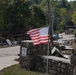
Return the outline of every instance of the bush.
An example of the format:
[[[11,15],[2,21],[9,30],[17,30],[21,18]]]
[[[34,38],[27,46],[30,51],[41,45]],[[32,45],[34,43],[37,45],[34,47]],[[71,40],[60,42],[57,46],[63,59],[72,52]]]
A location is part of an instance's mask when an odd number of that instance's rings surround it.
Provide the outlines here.
[[[73,33],[74,33],[74,34],[76,38],[76,28]]]

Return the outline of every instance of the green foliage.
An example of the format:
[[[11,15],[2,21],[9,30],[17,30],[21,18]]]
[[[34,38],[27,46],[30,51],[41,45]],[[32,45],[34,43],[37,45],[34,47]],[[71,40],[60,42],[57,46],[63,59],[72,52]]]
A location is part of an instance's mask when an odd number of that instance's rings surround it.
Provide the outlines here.
[[[62,32],[64,31],[64,26],[62,21],[61,23],[57,25],[57,31]]]
[[[41,8],[42,7],[34,6],[30,6],[30,2],[26,0],[14,0],[14,2],[8,5],[7,10],[7,16],[6,21],[7,27],[6,25],[7,28],[5,29],[9,30],[14,33],[18,33],[18,31],[24,31],[28,30],[29,27],[40,27],[45,26],[46,22],[46,17],[44,13]]]
[[[7,6],[7,2],[4,0],[0,0],[0,30],[4,30],[5,24],[6,11]]]
[[[76,1],[73,1],[70,3],[72,12],[75,11],[76,11],[76,7],[75,9],[76,5]]]
[[[70,14],[68,10],[69,10],[70,6],[70,4],[66,1],[68,0],[57,0],[53,1],[55,0],[50,0],[50,4],[51,12],[50,14],[52,15],[52,13],[53,13],[55,17],[54,20],[54,30],[55,28],[58,29],[58,24],[60,28],[60,24],[62,29],[61,30],[63,29],[64,30],[66,26],[66,24],[67,22],[70,26],[70,21],[69,23],[70,19],[69,21],[70,15]],[[42,0],[41,5],[41,6],[45,12],[47,13],[48,10],[47,7],[48,9],[47,5],[47,1],[43,0]],[[46,14],[46,15],[47,15],[48,14]],[[51,16],[51,18],[52,18],[52,17]]]
[[[61,8],[60,11],[60,15],[63,19],[63,17],[67,18],[68,17],[68,13],[66,8]]]
[[[67,0],[56,0],[56,6],[59,8],[68,8],[68,4]]]
[[[40,4],[41,8],[47,13],[48,9],[48,1],[46,0],[42,0]],[[55,7],[56,2],[53,0],[48,0],[50,1],[50,4],[51,12]]]
[[[40,4],[42,0],[30,0],[31,4]]]
[[[57,18],[57,30],[59,30],[61,32],[65,30],[66,24],[67,21],[69,16],[68,12],[66,8],[57,9],[61,12],[55,12],[57,13],[56,18],[57,16],[56,20]]]
[[[44,73],[35,72],[31,71],[27,71],[26,69],[22,69],[18,66],[20,65],[16,65],[12,66],[2,70],[0,73],[0,75],[47,75]],[[49,75],[49,74],[48,73],[48,75]]]
[[[72,15],[72,20],[76,26],[76,10]]]
[[[44,10],[42,11],[47,12],[48,8],[47,9],[47,4],[46,0],[42,0],[40,4],[40,7]]]
[[[76,30],[75,28],[74,33],[76,36]]]
[[[41,27],[46,25],[46,17],[41,8],[36,6],[33,6],[32,9],[32,13],[31,24],[35,26],[36,27]]]
[[[66,8],[67,6],[67,0],[61,0],[60,8],[61,7],[62,8]]]
[[[20,0],[18,0],[14,1],[14,2],[11,6],[11,3],[7,9],[7,14],[8,14],[7,18],[8,16],[7,22],[8,26],[6,27],[12,31],[15,29],[16,31],[15,32],[19,30],[25,30],[25,29],[27,25],[27,29],[30,21],[31,13],[31,11],[29,9],[29,2],[25,2]]]
[[[47,24],[48,14],[48,5],[47,0],[0,0],[0,30],[9,30],[13,32],[22,31],[24,30],[25,31],[30,27],[41,27],[46,25]],[[76,12],[75,14],[76,10],[76,1],[73,1],[69,2],[66,0],[49,0],[50,2],[51,13],[49,14],[51,14],[50,18],[52,19],[52,12],[54,15],[54,29],[58,29],[59,26],[59,30],[60,28],[62,32],[63,31],[67,25],[67,24],[71,26],[71,25],[75,24],[76,26]]]

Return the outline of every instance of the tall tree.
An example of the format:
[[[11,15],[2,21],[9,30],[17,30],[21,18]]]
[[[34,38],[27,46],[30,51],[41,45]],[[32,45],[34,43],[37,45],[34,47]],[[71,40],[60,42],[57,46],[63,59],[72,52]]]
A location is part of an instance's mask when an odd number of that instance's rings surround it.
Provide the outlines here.
[[[29,1],[33,4],[40,4],[42,0],[31,0]]]
[[[72,1],[70,2],[71,6],[71,11],[73,11],[71,12],[76,11],[76,7],[75,9],[76,5],[76,1]]]
[[[33,25],[35,27],[41,27],[46,25],[46,17],[44,13],[41,8],[42,7],[34,6],[32,8],[32,14],[31,21],[31,25]]]
[[[13,4],[12,5],[10,4],[7,11],[8,17],[7,21],[8,23],[8,27],[7,28],[13,32],[18,32],[18,31],[23,30],[27,28],[28,28],[30,20],[31,15],[31,11],[29,9],[29,2],[24,2],[24,0],[23,1],[21,0],[15,0]],[[13,30],[14,30],[15,31],[13,31]]]
[[[57,28],[58,28],[59,31],[59,27],[62,31],[65,29],[67,20],[69,16],[68,13],[67,9],[65,8],[61,8],[60,11],[60,18],[61,20]]]
[[[76,10],[72,15],[72,20],[75,25],[76,25]]]
[[[0,0],[0,30],[4,30],[6,26],[5,23],[6,13],[8,1],[4,0]]]

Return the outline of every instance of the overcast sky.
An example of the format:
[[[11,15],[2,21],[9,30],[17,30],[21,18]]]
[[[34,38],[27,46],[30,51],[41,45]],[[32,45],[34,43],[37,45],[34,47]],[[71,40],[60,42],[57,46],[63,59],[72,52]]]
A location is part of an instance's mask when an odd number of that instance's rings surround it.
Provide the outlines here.
[[[76,1],[76,0],[67,0],[70,1]]]

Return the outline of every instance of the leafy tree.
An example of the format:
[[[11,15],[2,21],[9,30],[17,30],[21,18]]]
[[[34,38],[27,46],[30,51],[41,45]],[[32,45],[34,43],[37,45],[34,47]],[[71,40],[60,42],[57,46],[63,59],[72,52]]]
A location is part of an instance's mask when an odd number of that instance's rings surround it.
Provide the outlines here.
[[[7,21],[7,9],[8,5],[12,3],[14,1],[12,0],[0,0],[0,30],[6,30],[7,23],[6,19]]]
[[[15,0],[13,4],[10,4],[7,10],[8,18],[7,20],[8,24],[7,22],[8,26],[7,27],[10,31],[11,29],[11,32],[16,32],[24,30],[26,30],[26,28],[28,28],[30,20],[31,15],[31,11],[29,9],[29,3],[28,2],[24,2],[24,0],[23,1],[19,0]],[[13,31],[13,30],[14,30],[15,31]]]
[[[48,4],[47,0],[42,0],[40,4],[41,8],[47,13],[48,9]],[[50,8],[52,9],[55,8],[55,3],[57,2],[53,0],[49,0],[50,2]],[[53,10],[51,10],[51,11],[52,11]]]
[[[46,25],[46,17],[41,8],[37,6],[33,6],[32,9],[32,14],[31,21],[31,25],[35,27],[41,27]]]
[[[9,30],[13,33],[18,33],[20,31],[25,31],[30,27],[41,27],[46,25],[46,18],[45,14],[42,10],[41,7],[35,6],[36,5],[32,6],[29,6],[29,2],[26,0],[14,0],[14,2],[8,5],[7,12],[7,21],[6,19],[7,23],[7,30]]]
[[[63,32],[64,31],[63,27],[64,28],[63,22],[61,22],[61,23],[57,25],[57,30],[55,31]]]
[[[60,10],[60,14],[61,18],[68,18],[68,12],[66,8],[61,8]]]
[[[40,4],[40,7],[44,10],[42,11],[47,12],[48,8],[47,9],[47,4],[46,0],[42,0]]]
[[[61,8],[60,11],[60,16],[61,20],[60,24],[62,25],[62,28],[65,28],[68,17],[69,17],[68,12],[66,8]]]
[[[31,4],[40,4],[42,0],[30,0]]]
[[[12,32],[16,32],[24,30],[26,30],[30,27],[41,27],[46,25],[47,24],[46,20],[47,22],[48,14],[48,9],[47,0],[0,0],[0,30],[6,30],[6,29],[11,31]],[[76,14],[75,13],[76,7],[75,9],[76,5],[76,1],[69,2],[66,0],[50,0],[50,4],[51,12],[50,14],[52,15],[53,12],[55,18],[54,19],[54,29],[56,29],[56,26],[58,30],[63,31],[63,29],[64,29],[66,25],[73,25],[73,23],[76,24],[75,21]],[[51,17],[52,19],[52,16],[50,16]]]
[[[75,25],[76,25],[76,13],[75,11],[72,15],[72,20]]]
[[[56,1],[56,6],[59,8],[68,8],[69,6],[68,1],[66,0],[56,0],[55,3]]]
[[[74,33],[76,36],[76,30],[75,28]]]
[[[71,12],[76,11],[76,7],[75,9],[76,5],[76,1],[72,1],[70,2],[71,8]]]
[[[61,7],[62,8],[66,8],[67,6],[67,0],[61,0],[60,8]]]

